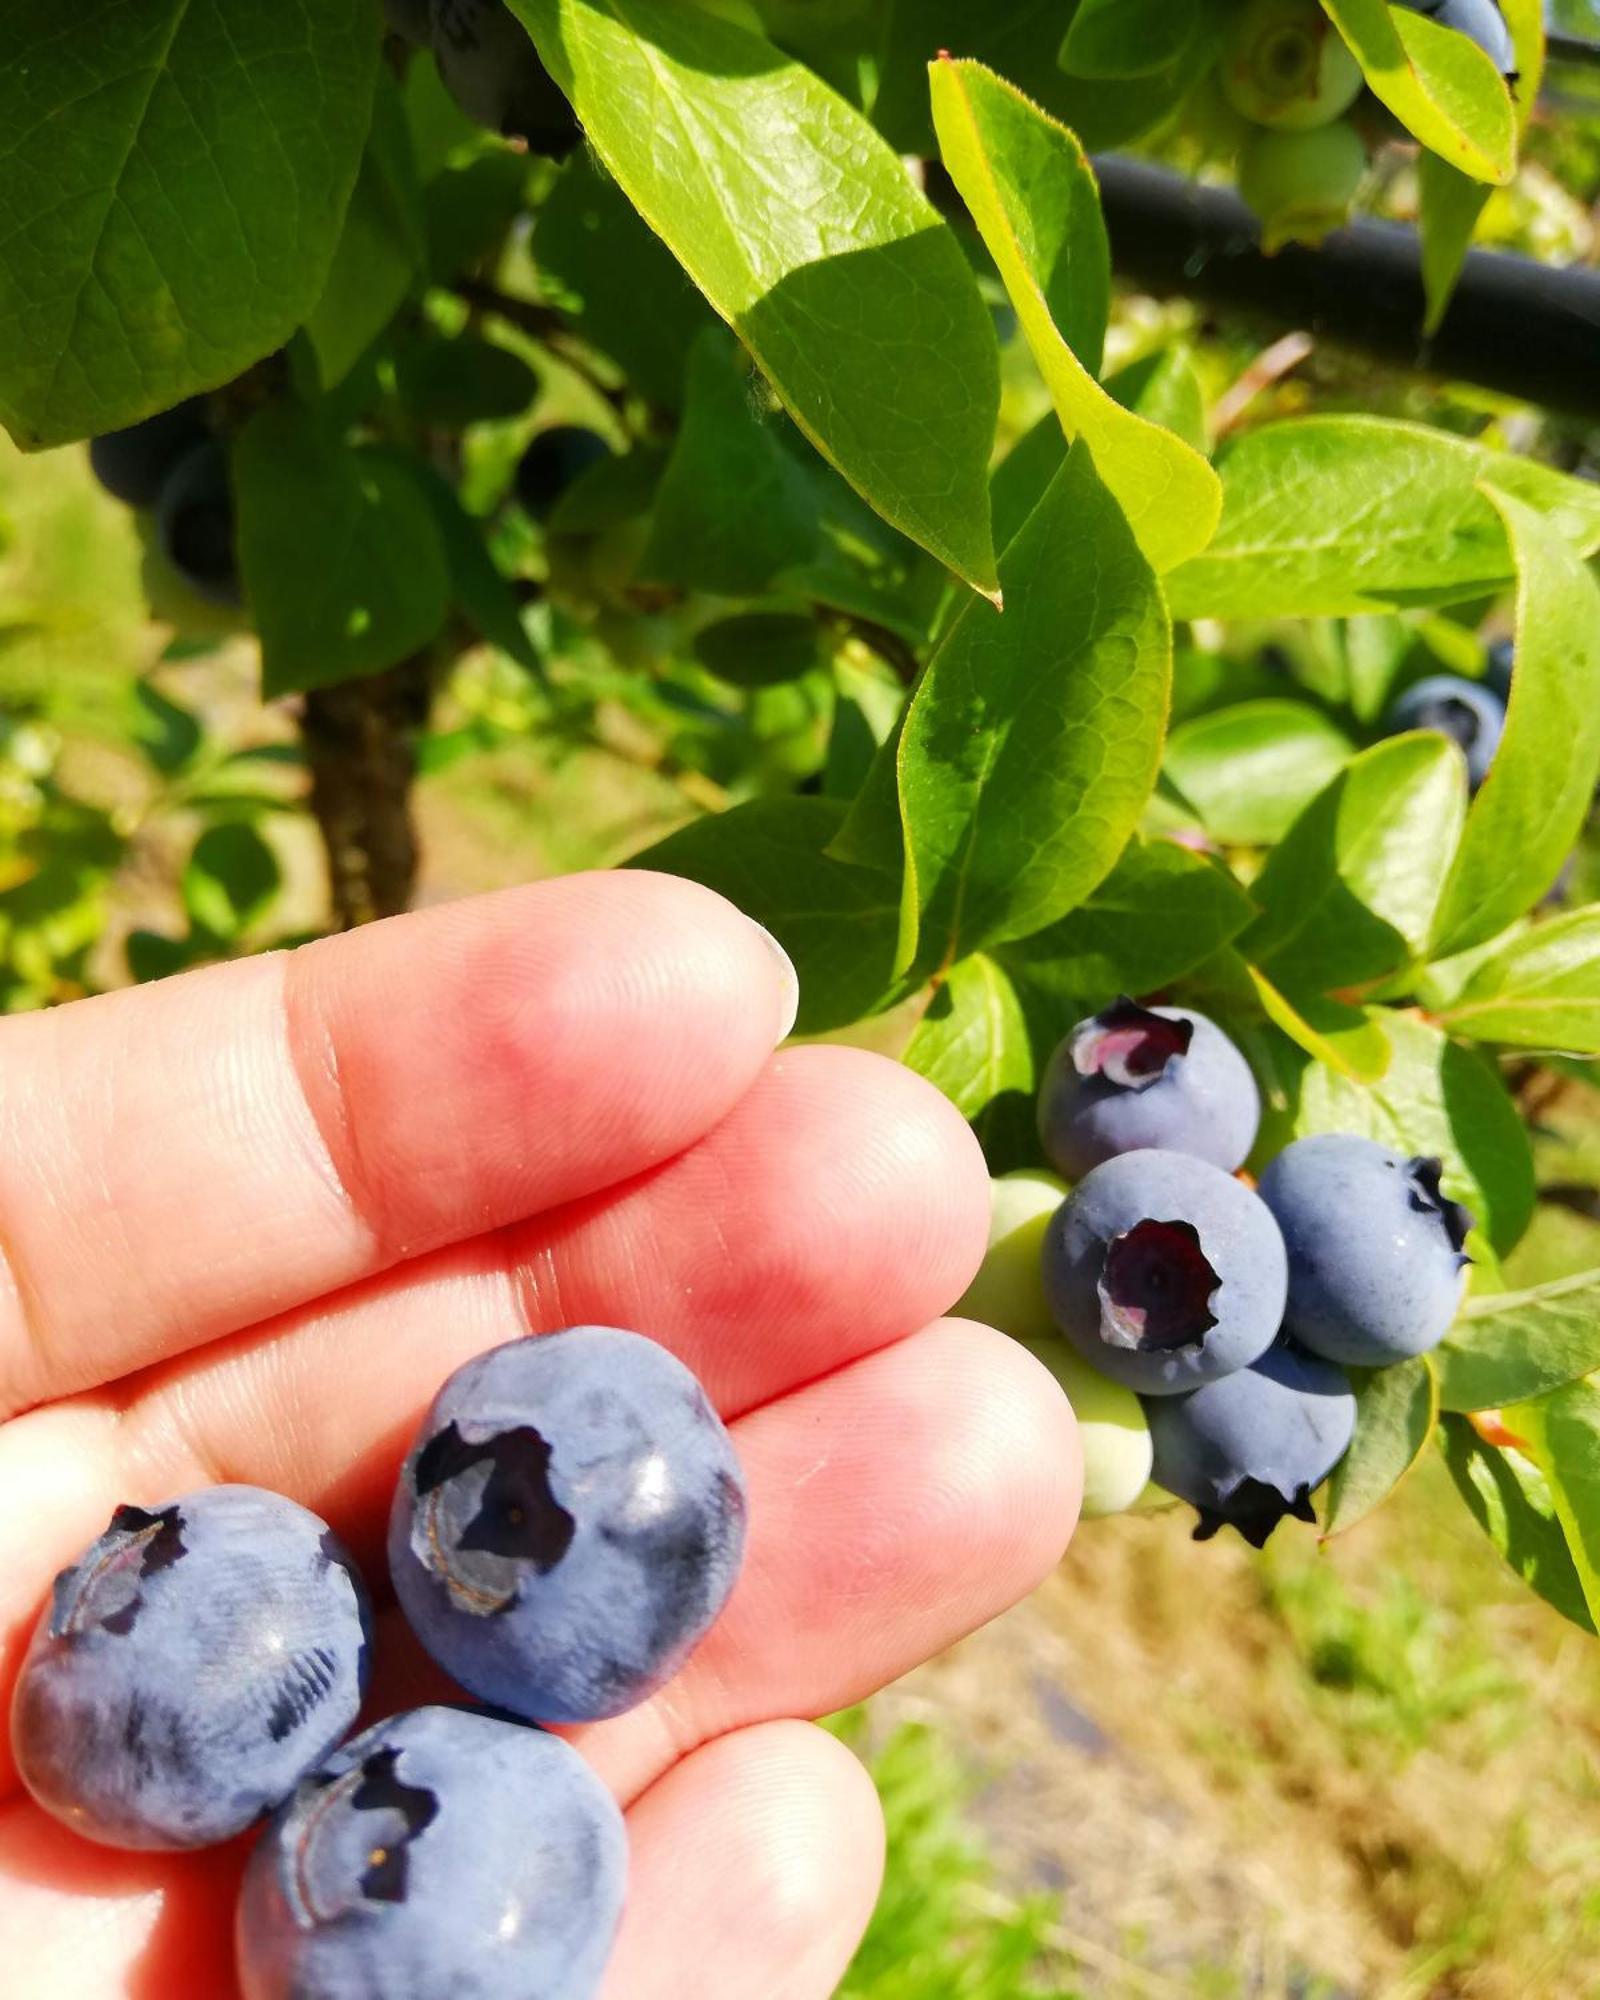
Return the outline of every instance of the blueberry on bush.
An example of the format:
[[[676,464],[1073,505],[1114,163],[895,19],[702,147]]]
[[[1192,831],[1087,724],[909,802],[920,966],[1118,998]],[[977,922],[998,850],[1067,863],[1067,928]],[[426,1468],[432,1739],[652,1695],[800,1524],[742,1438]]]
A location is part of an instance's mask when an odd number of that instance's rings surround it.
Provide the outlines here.
[[[745,1539],[746,1487],[729,1436],[693,1375],[661,1346],[633,1332],[588,1325],[510,1343],[468,1362],[447,1380],[430,1409],[399,1481],[390,1522],[389,1557],[395,1590],[416,1634],[438,1663],[475,1696],[533,1720],[571,1723],[615,1715],[645,1699],[673,1674],[719,1613],[738,1574]]]
[[[1039,1129],[1044,1151],[1061,1172],[1075,1179],[1109,1158],[1144,1147],[1189,1153],[1230,1171],[1241,1165],[1255,1140],[1260,1114],[1259,1093],[1248,1065],[1232,1041],[1206,1017],[1191,1009],[1145,1008],[1124,997],[1072,1029],[1052,1055],[1039,1095]]]
[[[1509,702],[1515,659],[1515,644],[1512,639],[1503,638],[1493,642],[1488,649],[1483,683],[1505,704]]]
[[[1478,45],[1490,58],[1503,76],[1514,79],[1517,74],[1517,58],[1509,28],[1495,0],[1396,0],[1397,5],[1430,18],[1439,25],[1463,34]]]
[[[569,103],[540,60],[527,31],[502,0],[431,0],[431,43],[442,80],[464,114],[478,124],[499,133],[524,139],[532,151],[560,160],[572,152],[581,139],[581,129]]]
[[[1318,1354],[1349,1365],[1379,1367],[1429,1350],[1439,1342],[1457,1314],[1468,1262],[1463,1245],[1474,1220],[1467,1209],[1441,1194],[1439,1159],[1403,1156],[1355,1134],[1320,1134],[1292,1143],[1267,1167],[1259,1193],[1278,1221],[1288,1251],[1289,1280],[1285,1327],[1301,1344]]]
[[[240,597],[235,541],[234,513],[226,453],[220,442],[209,438],[178,459],[163,486],[157,506],[157,534],[162,551],[178,575],[201,597],[218,604],[237,605]]]
[[[1391,733],[1423,728],[1437,731],[1458,744],[1466,758],[1469,781],[1474,790],[1484,782],[1504,730],[1505,702],[1490,686],[1454,675],[1442,674],[1427,677],[1411,686],[1391,705],[1386,724]]]
[[[142,508],[154,507],[175,464],[208,438],[203,398],[194,398],[122,430],[91,439],[88,449],[91,468],[103,488],[126,505]]]
[[[154,1508],[119,1506],[104,1534],[58,1578],[21,1668],[12,1710],[12,1740],[19,1773],[38,1802],[84,1836],[113,1845],[153,1849],[196,1847],[230,1838],[280,1802],[303,1774],[340,1741],[356,1719],[367,1677],[370,1619],[365,1589],[349,1557],[322,1521],[283,1496],[246,1486],[224,1484]]]
[[[1169,1151],[1145,1150],[1112,1158],[1086,1175],[1049,1224],[1042,1255],[1045,1288],[1057,1325],[1088,1362],[1111,1379],[1144,1395],[1174,1395],[1249,1364],[1265,1351],[1280,1329],[1288,1283],[1284,1244],[1271,1214],[1253,1192],[1207,1161]]]
[[[1291,241],[1315,244],[1346,221],[1368,164],[1365,146],[1349,122],[1341,120],[1309,131],[1259,129],[1251,134],[1240,150],[1237,167],[1239,192],[1262,222],[1263,248],[1270,252]]]
[[[1044,1340],[1023,1342],[1050,1371],[1068,1397],[1077,1422],[1083,1472],[1081,1511],[1083,1518],[1102,1518],[1132,1509],[1147,1486],[1153,1469],[1150,1428],[1138,1396],[1106,1378],[1056,1335]]]
[[[1056,1330],[1043,1289],[1040,1255],[1049,1220],[1067,1196],[1067,1187],[1057,1177],[1043,1172],[1018,1171],[991,1180],[988,1248],[978,1273],[952,1311],[985,1323],[1022,1341],[1055,1341]]]
[[[547,521],[562,497],[582,473],[612,454],[606,439],[587,427],[563,424],[538,433],[524,450],[514,474],[514,490],[522,506],[534,520]]]
[[[599,1988],[619,1917],[627,1866],[622,1817],[607,1790],[571,1746],[542,1730],[460,1708],[434,1706],[411,1711],[369,1729],[330,1756],[283,1805],[256,1846],[244,1877],[237,1919],[238,1965],[244,2000],[561,2000],[589,2000]]]
[[[1224,94],[1237,112],[1254,123],[1286,130],[1307,130],[1332,123],[1350,107],[1363,86],[1361,68],[1316,0],[1248,0],[1229,27],[1218,73]]]
[[[1251,1365],[1181,1396],[1149,1399],[1146,1406],[1153,1444],[1155,1483],[1198,1509],[1197,1539],[1207,1539],[1229,1524],[1259,1549],[1285,1514],[1314,1521],[1310,1496],[1343,1457],[1355,1430],[1355,1398],[1341,1369],[1281,1341]]]

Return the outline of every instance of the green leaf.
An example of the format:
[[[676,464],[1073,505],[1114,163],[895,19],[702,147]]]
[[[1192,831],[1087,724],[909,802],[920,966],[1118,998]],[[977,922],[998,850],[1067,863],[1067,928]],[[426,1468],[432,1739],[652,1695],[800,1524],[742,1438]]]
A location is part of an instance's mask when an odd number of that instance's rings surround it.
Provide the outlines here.
[[[1577,1054],[1600,1054],[1600,905],[1590,905],[1520,932],[1477,966],[1458,995],[1439,1014],[1440,1022],[1453,1032],[1475,1040]]]
[[[1544,467],[1423,426],[1363,416],[1323,416],[1265,425],[1240,437],[1219,459],[1224,494],[1220,525],[1205,552],[1167,577],[1168,600],[1175,618],[1216,617],[1348,616],[1416,604],[1467,599],[1498,590],[1511,580],[1515,566],[1504,524],[1482,487],[1491,486],[1546,514],[1563,539],[1584,554],[1600,546],[1600,490]]]
[[[1600,1368],[1600,1271],[1591,1270],[1521,1291],[1475,1295],[1467,1300],[1462,1316],[1435,1353],[1444,1409],[1457,1411],[1491,1410],[1532,1399]]]
[[[186,969],[211,948],[206,939],[189,934],[176,938],[145,929],[134,929],[128,933],[124,949],[129,976],[136,983],[145,983],[170,976]]]
[[[942,157],[998,267],[1065,432],[1086,442],[1100,477],[1122,507],[1144,554],[1158,572],[1171,568],[1203,549],[1216,526],[1222,505],[1220,485],[1208,462],[1180,438],[1123,408],[1098,385],[1092,372],[1098,356],[1080,359],[1071,341],[1074,296],[1085,283],[1096,295],[1107,252],[1097,193],[1089,163],[1077,140],[1004,80],[974,63],[939,60],[932,65],[932,101]]]
[[[882,746],[894,732],[905,705],[905,689],[874,662],[851,658],[847,650],[835,656],[833,667],[837,698],[822,785],[826,796],[852,801],[862,788]],[[899,860],[898,823],[893,848],[895,867]]]
[[[486,523],[469,513],[449,481],[424,460],[413,456],[403,459],[404,475],[416,484],[431,509],[447,565],[450,597],[485,640],[536,676],[543,674],[543,663],[528,634],[513,585],[497,566],[488,546]]]
[[[1517,659],[1504,732],[1488,777],[1473,803],[1436,924],[1433,953],[1442,957],[1494,936],[1548,892],[1582,830],[1600,773],[1600,584],[1544,518],[1504,492],[1492,495],[1517,555]]]
[[[1062,43],[1059,58],[1061,68],[1079,77],[1119,79],[1145,76],[1182,58],[1199,30],[1202,12],[1200,0],[1083,0]]]
[[[893,877],[833,859],[824,851],[843,818],[844,803],[831,799],[794,797],[756,801],[696,821],[632,858],[628,865],[684,876],[714,888],[775,934],[793,960],[800,978],[800,1010],[795,1032],[812,1035],[850,1024],[873,1012],[891,994],[899,884]]]
[[[1288,978],[1298,991],[1322,991],[1368,983],[1396,970],[1423,952],[1466,814],[1465,762],[1456,747],[1435,732],[1416,732],[1389,739],[1357,755],[1297,819],[1251,886],[1263,914],[1240,948],[1275,979]]]
[[[1035,1079],[1033,1055],[1025,1017],[1006,974],[994,960],[980,953],[958,961],[937,991],[905,1052],[904,1062],[940,1089],[969,1120],[975,1118],[996,1099],[1007,1092],[1031,1093]]]
[[[391,665],[434,639],[444,621],[452,592],[449,570],[433,508],[405,466],[379,453],[354,449],[323,432],[311,412],[289,403],[274,403],[260,410],[238,435],[233,461],[241,575],[261,640],[263,689],[268,698],[297,689],[329,685]]]
[[[1550,1498],[1577,1573],[1591,1624],[1600,1616],[1600,1386],[1582,1379],[1502,1412],[1506,1428],[1527,1438],[1529,1455],[1548,1480]]]
[[[1476,1052],[1453,1043],[1427,1023],[1390,1010],[1384,1017],[1393,1054],[1383,1079],[1370,1087],[1357,1084],[1321,1064],[1310,1064],[1303,1075],[1293,1119],[1293,1136],[1332,1131],[1365,1135],[1407,1155],[1439,1156],[1443,1161],[1446,1192],[1467,1204],[1494,1248],[1503,1253],[1516,1243],[1531,1217],[1536,1193],[1528,1134],[1496,1071]]]
[[[10,0],[0,38],[0,282],[11,303],[0,324],[0,420],[29,449],[117,429],[231,379],[289,338],[321,295],[361,159],[378,68],[379,26],[376,0],[86,0],[64,13],[58,0]]]
[[[997,353],[990,316],[956,238],[915,188],[897,156],[858,113],[812,72],[737,26],[671,0],[511,0],[550,69],[574,102],[589,140],[632,202],[747,346],[804,433],[878,512],[984,594],[997,587],[986,484],[999,400]]]
[[[1188,350],[1175,346],[1156,350],[1105,378],[1105,389],[1124,407],[1178,435],[1198,453],[1208,456],[1210,447],[1203,390]]]
[[[194,758],[203,740],[203,726],[190,710],[171,700],[149,680],[140,679],[133,689],[134,710],[129,733],[159,773],[169,778],[177,774]]]
[[[1247,964],[1245,969],[1261,1012],[1302,1050],[1332,1071],[1359,1084],[1375,1083],[1387,1073],[1393,1051],[1381,1011],[1368,1012],[1317,994],[1298,994],[1293,1000],[1255,967]]]
[[[1380,0],[1323,0],[1323,5],[1356,56],[1373,92],[1423,145],[1474,179],[1504,185],[1516,169],[1515,123],[1509,94],[1494,64],[1468,36]]]
[[[1165,774],[1195,811],[1213,838],[1226,844],[1266,844],[1283,838],[1294,821],[1354,753],[1353,743],[1321,710],[1292,700],[1265,699],[1235,704],[1192,719],[1171,731],[1164,762]]]
[[[935,651],[911,699],[897,748],[897,786],[906,857],[899,968],[916,962],[931,971],[988,945],[1029,935],[1074,908],[1108,873],[1131,834],[1154,781],[1170,685],[1171,634],[1155,579],[1081,441],[1001,561],[1009,608],[1003,615],[982,602],[968,602]]]
[[[220,942],[231,942],[252,927],[265,913],[281,886],[281,871],[275,855],[257,830],[246,821],[211,826],[198,838],[182,876],[183,903],[194,926]]]
[[[1446,1416],[1439,1427],[1446,1463],[1468,1509],[1507,1563],[1524,1582],[1566,1617],[1590,1633],[1596,1628],[1544,1474],[1524,1452],[1487,1445],[1464,1417]]]
[[[1438,1392],[1428,1357],[1420,1355],[1366,1375],[1357,1385],[1357,1426],[1351,1446],[1330,1479],[1324,1535],[1331,1536],[1352,1527],[1386,1500],[1417,1461],[1434,1432],[1439,1413]]]
[[[415,422],[461,429],[472,423],[513,418],[529,409],[539,394],[539,379],[527,361],[509,349],[475,334],[463,333],[453,338],[415,337],[398,342],[394,351],[396,386],[408,418]]]
[[[694,656],[713,674],[735,686],[760,687],[791,681],[815,668],[822,660],[821,637],[815,619],[800,614],[755,612],[724,619],[702,628],[693,639]]]
[[[325,284],[304,325],[324,390],[340,382],[389,321],[421,273],[426,255],[421,194],[404,114],[396,87],[385,78],[376,94],[370,135]]]

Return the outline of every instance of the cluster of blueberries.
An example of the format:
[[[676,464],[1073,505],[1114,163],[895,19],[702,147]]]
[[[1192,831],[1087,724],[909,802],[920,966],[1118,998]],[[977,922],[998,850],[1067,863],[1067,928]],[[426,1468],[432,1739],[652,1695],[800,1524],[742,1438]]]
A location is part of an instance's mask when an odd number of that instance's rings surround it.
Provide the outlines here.
[[[1441,1193],[1439,1160],[1404,1157],[1363,1136],[1324,1133],[1287,1144],[1253,1187],[1236,1175],[1256,1141],[1261,1103],[1250,1069],[1233,1041],[1199,1012],[1120,1000],[1074,1028],[1051,1058],[1038,1099],[1043,1150],[1073,1189],[1047,1175],[997,1182],[989,1267],[964,1304],[1023,1336],[1056,1370],[1079,1409],[1087,1460],[1086,1512],[1111,1512],[1135,1503],[1146,1479],[1197,1508],[1201,1540],[1230,1524],[1259,1548],[1285,1514],[1312,1521],[1311,1495],[1344,1455],[1354,1433],[1355,1399],[1346,1368],[1378,1369],[1430,1350],[1453,1323],[1464,1287],[1471,1214]],[[1029,1295],[1018,1254],[1036,1258]]]
[[[721,1611],[741,1566],[747,1491],[729,1436],[692,1373],[652,1340],[619,1329],[585,1326],[510,1343],[470,1361],[449,1378],[430,1408],[396,1485],[387,1554],[395,1596],[423,1648],[475,1701],[413,1708],[346,1740],[364,1700],[374,1637],[368,1594],[353,1559],[320,1519],[283,1496],[246,1485],[219,1485],[157,1507],[119,1506],[104,1534],[56,1581],[19,1674],[11,1728],[18,1768],[34,1799],[83,1836],[119,1847],[186,1850],[230,1839],[271,1813],[247,1865],[237,1915],[238,1972],[245,2000],[529,2000],[589,2000],[600,1984],[623,1901],[627,1848],[619,1809],[575,1749],[541,1726],[610,1718],[648,1698],[675,1672]]]
[[[170,565],[195,593],[212,603],[235,607],[241,602],[226,448],[209,423],[207,399],[198,396],[122,430],[93,439],[89,447],[90,464],[101,485],[124,505],[152,512],[158,544]]]

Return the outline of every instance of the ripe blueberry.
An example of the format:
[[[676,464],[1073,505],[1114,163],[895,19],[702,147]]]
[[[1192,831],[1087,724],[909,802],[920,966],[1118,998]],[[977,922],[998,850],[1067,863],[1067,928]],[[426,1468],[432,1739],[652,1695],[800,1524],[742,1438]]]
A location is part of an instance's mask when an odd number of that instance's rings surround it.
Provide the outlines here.
[[[730,1438],[692,1374],[663,1348],[632,1332],[590,1325],[513,1342],[469,1362],[450,1377],[431,1406],[400,1479],[390,1521],[389,1557],[396,1593],[419,1639],[440,1665],[475,1696],[532,1720],[571,1723],[617,1714],[645,1699],[672,1676],[719,1613],[736,1579],[745,1539],[746,1489]]]
[[[1042,1260],[1047,1297],[1060,1330],[1098,1371],[1143,1395],[1174,1395],[1248,1365],[1270,1346],[1281,1325],[1287,1284],[1284,1244],[1272,1216],[1254,1193],[1210,1163],[1170,1151],[1146,1150],[1108,1160],[1085,1177],[1048,1225]]]
[[[336,1751],[297,1787],[257,1843],[244,1879],[237,1919],[238,1964],[244,2000],[591,2000],[599,1987],[620,1912],[627,1863],[622,1818],[609,1793],[574,1749],[545,1731],[462,1708],[425,1707],[382,1722]]]
[[[105,1534],[57,1578],[22,1667],[13,1704],[12,1739],[20,1774],[37,1801],[80,1833],[111,1845],[157,1849],[195,1847],[230,1838],[281,1801],[303,1774],[341,1740],[356,1718],[366,1681],[371,1618],[364,1588],[351,1560],[323,1522],[285,1497],[246,1486],[224,1484],[153,1509],[118,1507]]]
[[[1342,1458],[1353,1436],[1356,1404],[1348,1380],[1338,1367],[1280,1341],[1251,1365],[1181,1396],[1151,1399],[1145,1404],[1154,1447],[1154,1482],[1199,1510],[1196,1539],[1206,1539],[1230,1524],[1259,1549],[1284,1515],[1313,1521],[1310,1496]]]
[[[203,400],[196,397],[127,428],[92,439],[88,447],[91,467],[102,488],[129,506],[144,508],[155,506],[167,477],[176,463],[208,437]]]
[[[226,453],[220,442],[209,438],[178,459],[164,483],[157,506],[157,529],[161,548],[174,569],[199,596],[219,604],[236,605],[240,599],[235,543],[235,524]]]
[[[1391,734],[1414,729],[1436,730],[1458,744],[1466,758],[1469,782],[1474,790],[1484,782],[1505,727],[1505,702],[1489,685],[1442,673],[1425,678],[1407,689],[1391,707],[1386,723]]]
[[[1286,1328],[1306,1349],[1347,1365],[1377,1367],[1432,1349],[1449,1329],[1459,1305],[1468,1258],[1463,1247],[1474,1218],[1464,1207],[1441,1194],[1439,1159],[1403,1156],[1361,1136],[1323,1133],[1294,1142],[1271,1163],[1261,1180],[1260,1194],[1280,1225],[1290,1258]]]
[[[565,493],[581,474],[611,454],[610,447],[599,434],[582,426],[562,425],[537,433],[523,453],[513,478],[517,497],[528,514],[540,522],[546,522]]]
[[[1145,1147],[1190,1153],[1230,1172],[1242,1164],[1254,1141],[1260,1117],[1259,1094],[1250,1069],[1232,1041],[1206,1017],[1191,1009],[1145,1008],[1125,998],[1077,1025],[1056,1049],[1047,1068],[1039,1096],[1039,1130],[1045,1153],[1062,1173],[1074,1179],[1112,1157]]]
[[[1285,130],[1307,130],[1333,122],[1351,106],[1363,85],[1361,68],[1316,0],[1250,0],[1231,22],[1218,72],[1223,93],[1236,111],[1252,122]]]

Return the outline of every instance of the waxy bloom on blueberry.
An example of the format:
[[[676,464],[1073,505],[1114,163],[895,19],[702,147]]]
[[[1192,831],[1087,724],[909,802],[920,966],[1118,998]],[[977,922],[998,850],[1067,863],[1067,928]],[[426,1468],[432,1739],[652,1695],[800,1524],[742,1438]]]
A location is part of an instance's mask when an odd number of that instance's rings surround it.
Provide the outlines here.
[[[693,1375],[661,1346],[632,1332],[590,1325],[513,1342],[464,1364],[439,1391],[403,1470],[391,1515],[388,1553],[397,1596],[418,1637],[441,1666],[477,1697],[534,1720],[570,1723],[615,1715],[647,1698],[676,1671],[721,1610],[738,1573],[745,1540],[746,1488],[729,1436]]]
[[[353,1725],[366,1686],[371,1618],[364,1587],[349,1557],[321,1520],[285,1497],[248,1486],[224,1484],[155,1508],[118,1507],[106,1531],[74,1566],[60,1573],[22,1666],[13,1704],[12,1741],[20,1775],[38,1802],[81,1834],[109,1844],[137,1848],[188,1848],[228,1839],[275,1806]]]

